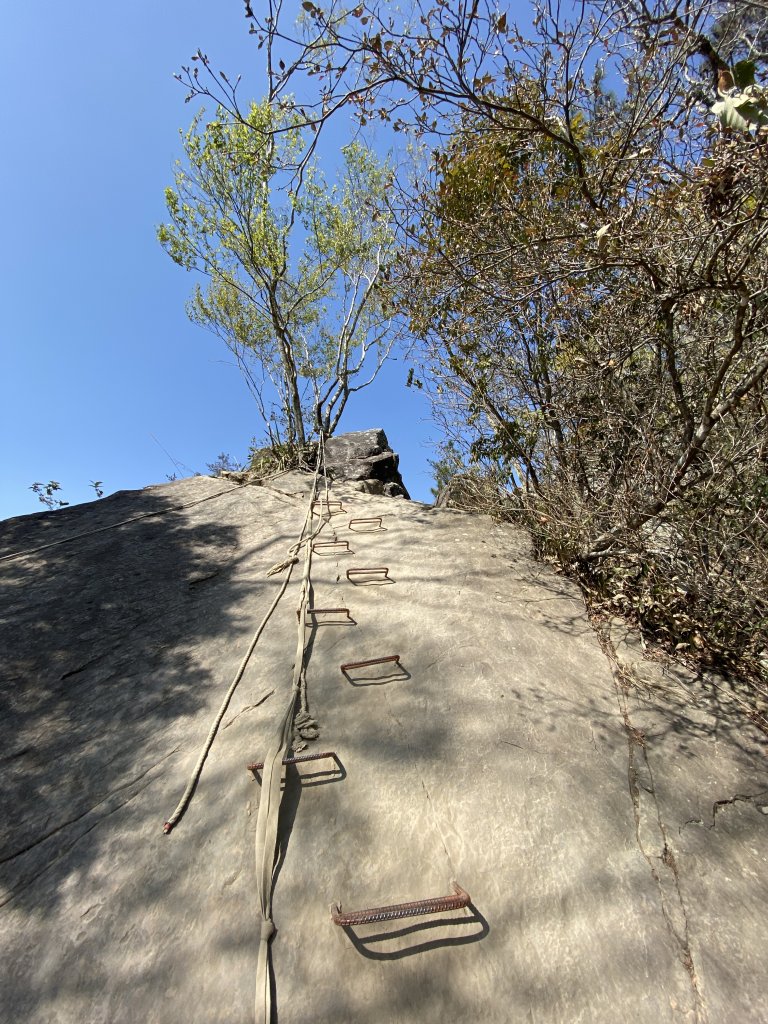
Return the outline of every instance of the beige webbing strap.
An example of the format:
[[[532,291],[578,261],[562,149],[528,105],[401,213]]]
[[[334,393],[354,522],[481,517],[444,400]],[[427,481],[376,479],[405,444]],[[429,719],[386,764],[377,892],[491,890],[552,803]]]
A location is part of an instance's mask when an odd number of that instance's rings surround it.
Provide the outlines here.
[[[278,826],[281,801],[282,761],[291,742],[295,710],[301,687],[306,637],[306,611],[308,599],[312,551],[312,542],[324,525],[322,520],[316,531],[311,529],[312,511],[317,491],[317,471],[302,536],[305,546],[305,555],[298,611],[297,645],[289,703],[264,758],[261,796],[256,825],[255,847],[256,857],[256,875],[261,917],[261,924],[256,976],[255,1013],[256,1024],[271,1024],[270,940],[274,932],[272,917],[272,896],[278,837]]]

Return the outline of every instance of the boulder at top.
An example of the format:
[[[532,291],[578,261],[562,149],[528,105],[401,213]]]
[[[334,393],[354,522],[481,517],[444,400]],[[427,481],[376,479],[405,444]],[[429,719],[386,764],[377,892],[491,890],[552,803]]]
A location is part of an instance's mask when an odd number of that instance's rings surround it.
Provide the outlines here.
[[[483,1024],[603,1022],[738,1024],[768,1020],[768,789],[764,737],[740,712],[738,683],[694,676],[646,661],[631,636],[614,633],[611,661],[603,654],[576,588],[534,559],[525,533],[483,517],[365,494],[335,481],[321,536],[346,542],[315,550],[311,576],[314,608],[307,630],[307,700],[321,735],[306,751],[333,752],[333,757],[286,767],[271,943],[279,1024]],[[253,841],[262,786],[245,764],[262,760],[287,703],[297,644],[298,571],[264,630],[223,719],[186,814],[169,836],[161,830],[186,784],[208,730],[259,623],[282,586],[283,574],[267,575],[298,538],[308,505],[309,477],[293,473],[261,487],[199,477],[0,524],[0,964],[1,1024],[247,1024],[252,1021],[259,936]],[[414,918],[338,928],[330,918],[331,902],[347,911],[449,895],[453,878],[472,896],[470,906]]]
[[[355,488],[366,492],[409,498],[399,470],[399,456],[390,448],[385,432],[380,428],[347,433],[329,438],[325,444],[326,466],[333,478],[342,481],[361,483],[365,486]]]

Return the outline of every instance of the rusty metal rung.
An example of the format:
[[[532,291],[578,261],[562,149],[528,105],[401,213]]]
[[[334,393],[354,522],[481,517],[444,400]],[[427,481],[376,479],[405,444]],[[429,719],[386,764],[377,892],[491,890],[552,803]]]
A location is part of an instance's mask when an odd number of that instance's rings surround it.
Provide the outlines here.
[[[324,505],[331,515],[331,506],[335,506],[337,514],[345,512],[342,501],[332,501],[325,499],[316,499],[313,503],[313,511],[316,505],[322,508]]]
[[[465,908],[472,902],[469,894],[453,880],[451,884],[454,895],[439,897],[344,913],[338,904],[331,904],[331,916],[334,924],[341,926],[350,926],[398,919]]]
[[[350,618],[351,618],[350,613],[348,608],[322,608],[308,607],[306,610],[306,616],[325,614],[343,614]],[[297,617],[299,616],[299,612],[297,610]]]
[[[351,531],[353,524],[360,524],[377,523],[380,529],[382,526],[382,516],[376,516],[378,517],[360,518],[351,519],[348,524],[348,527]],[[374,530],[369,532],[375,532]]]
[[[335,540],[333,541],[317,541],[313,543],[312,550],[315,551],[319,548],[331,548],[344,547],[346,551],[350,551],[348,540]]]
[[[282,759],[282,765],[293,765],[310,761],[337,757],[336,752],[330,751],[325,752],[315,753],[289,757]],[[246,769],[249,771],[254,772],[263,770],[264,766],[263,762],[247,764]]]
[[[353,663],[348,663],[340,665],[340,670],[343,672],[356,669],[388,663],[400,663],[400,655],[397,654]]]
[[[306,616],[322,614],[343,614],[351,619],[351,615],[348,608],[324,608],[306,607]],[[300,619],[301,614],[301,610],[297,609],[296,613],[297,619]]]
[[[351,568],[346,571],[347,580],[351,580],[352,575],[370,575],[383,573],[386,578],[389,572],[389,567],[373,567],[371,568]]]

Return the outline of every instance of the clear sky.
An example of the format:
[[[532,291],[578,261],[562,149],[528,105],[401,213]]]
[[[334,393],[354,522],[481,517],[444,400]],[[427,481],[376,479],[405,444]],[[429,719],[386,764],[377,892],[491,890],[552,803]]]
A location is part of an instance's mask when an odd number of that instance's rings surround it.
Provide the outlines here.
[[[63,498],[73,503],[93,499],[90,480],[103,480],[106,493],[165,481],[167,474],[201,471],[222,451],[244,460],[251,437],[260,432],[256,409],[222,342],[187,321],[183,306],[195,279],[172,263],[155,240],[155,227],[164,217],[163,189],[172,182],[172,161],[181,154],[178,128],[188,126],[195,108],[173,75],[200,46],[226,74],[242,74],[241,99],[262,94],[255,40],[248,33],[241,0],[133,0],[129,5],[82,0],[68,5],[0,4],[0,50],[3,157],[0,161],[0,193],[4,200],[0,252],[0,435],[2,439],[0,518],[43,510],[28,486],[37,481],[60,480]],[[404,479],[414,498],[431,501],[430,439],[437,435],[424,397],[405,387],[407,367],[397,360],[374,387],[350,400],[340,431],[382,426],[400,457]]]

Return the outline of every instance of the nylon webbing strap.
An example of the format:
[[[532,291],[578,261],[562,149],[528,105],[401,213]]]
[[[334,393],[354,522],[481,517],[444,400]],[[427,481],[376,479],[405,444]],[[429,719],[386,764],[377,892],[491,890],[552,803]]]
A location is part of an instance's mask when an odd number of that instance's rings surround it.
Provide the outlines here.
[[[296,702],[299,696],[304,665],[306,622],[312,554],[312,542],[323,526],[322,521],[314,532],[311,528],[312,511],[317,492],[317,471],[302,535],[305,552],[298,611],[297,645],[289,703],[269,745],[264,760],[261,796],[256,825],[255,849],[256,855],[256,874],[261,920],[256,976],[255,1013],[256,1024],[271,1024],[270,940],[274,932],[272,917],[272,897],[277,849],[279,814],[281,802],[282,761],[291,743]]]

